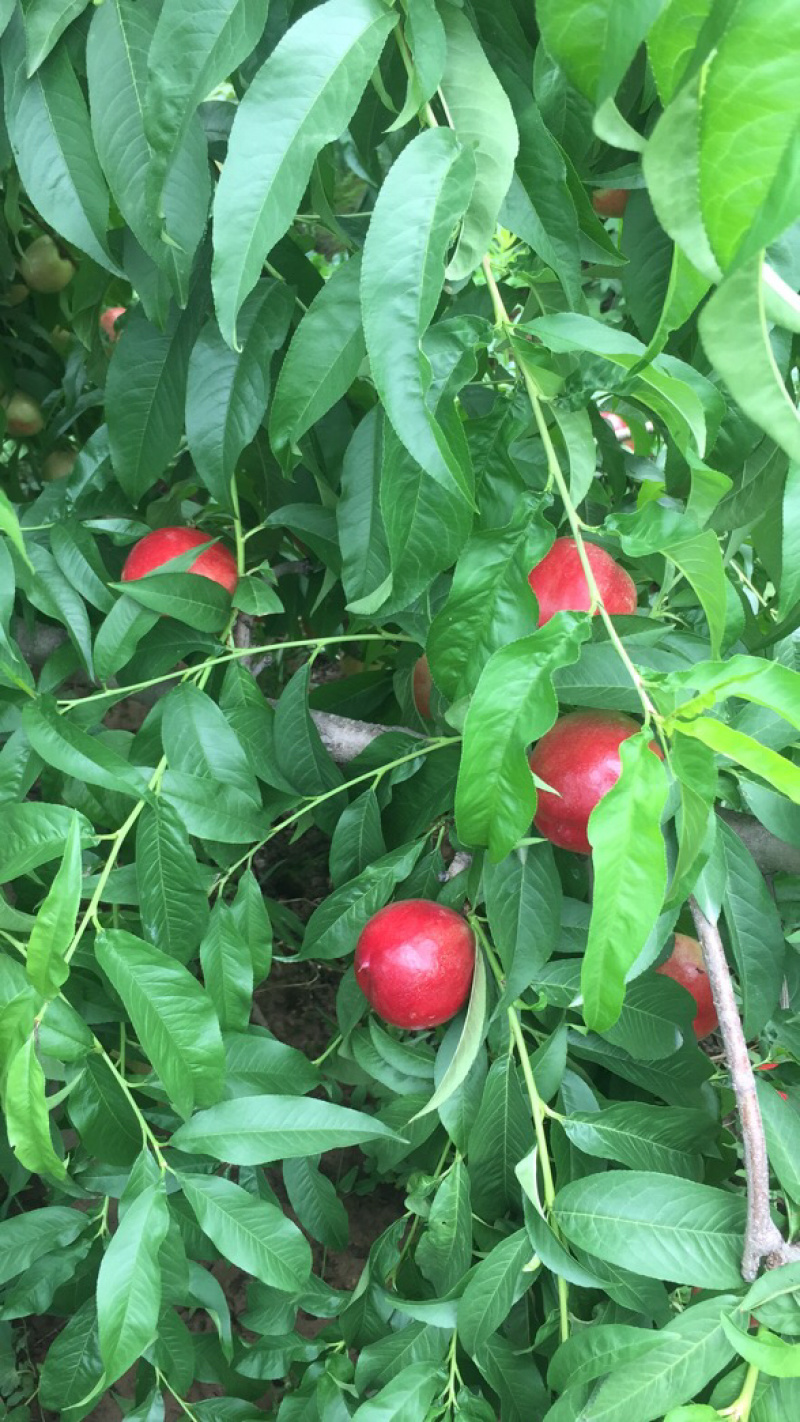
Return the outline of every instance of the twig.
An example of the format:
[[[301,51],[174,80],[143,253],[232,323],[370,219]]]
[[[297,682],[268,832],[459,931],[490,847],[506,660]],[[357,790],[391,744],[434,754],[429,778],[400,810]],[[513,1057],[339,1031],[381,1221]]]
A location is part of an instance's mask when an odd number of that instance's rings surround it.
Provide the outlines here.
[[[741,1269],[742,1276],[749,1283],[755,1279],[763,1260],[769,1268],[800,1259],[800,1246],[787,1244],[770,1214],[769,1161],[753,1071],[734,995],[733,987],[718,927],[708,919],[694,897],[690,897],[689,904],[702,950],[735,1094],[741,1127],[747,1188],[747,1219]]]

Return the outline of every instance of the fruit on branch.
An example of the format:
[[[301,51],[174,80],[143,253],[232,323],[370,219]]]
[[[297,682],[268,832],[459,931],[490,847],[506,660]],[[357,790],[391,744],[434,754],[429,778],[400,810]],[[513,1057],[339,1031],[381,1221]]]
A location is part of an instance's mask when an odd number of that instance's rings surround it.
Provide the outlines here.
[[[358,984],[372,1007],[386,1022],[402,1028],[421,1029],[430,1028],[446,1022],[458,1012],[468,997],[474,972],[476,948],[473,932],[464,919],[451,909],[432,901],[413,899],[392,903],[379,911],[368,921],[359,938],[355,956],[355,971]]]
[[[609,424],[617,439],[627,450],[634,451],[634,445],[630,428],[624,420],[614,412],[607,410],[599,410],[600,416]]]
[[[592,204],[595,212],[602,217],[620,217],[624,214],[629,197],[629,190],[616,188],[598,188],[592,191]]]
[[[105,309],[100,315],[99,322],[102,331],[110,343],[115,343],[119,338],[121,334],[116,325],[118,319],[126,313],[126,308],[121,306]]]
[[[67,257],[62,256],[53,238],[48,235],[42,235],[34,240],[24,252],[19,262],[20,273],[28,288],[39,293],[48,294],[57,293],[63,290],[73,278],[76,268],[72,261]]]
[[[34,436],[43,429],[45,422],[41,408],[36,400],[20,391],[14,391],[11,396],[2,401],[6,414],[6,425],[8,434],[20,438]]]
[[[412,683],[413,699],[420,716],[424,719],[430,719],[430,698],[433,683],[427,657],[423,655],[416,661],[413,672]]]
[[[209,542],[209,535],[197,529],[182,527],[168,527],[153,531],[135,544],[127,556],[121,575],[122,581],[131,581],[144,577],[155,569],[193,548]],[[188,571],[204,576],[219,584],[233,596],[238,580],[236,560],[227,548],[218,543],[204,550],[191,565]]]
[[[592,853],[587,833],[589,816],[599,801],[615,784],[621,772],[620,743],[641,731],[641,725],[623,713],[590,710],[566,714],[539,740],[530,756],[530,767],[537,777],[548,784],[556,793],[539,790],[534,823],[540,834],[559,847],[586,854]],[[661,757],[661,751],[651,742],[651,749]]]
[[[41,469],[41,477],[44,481],[51,482],[68,476],[71,472],[77,458],[77,452],[73,450],[61,449],[54,449],[43,462]]]
[[[589,610],[591,597],[575,539],[570,536],[557,539],[547,554],[529,573],[529,582],[539,604],[539,626],[545,625],[556,612],[564,610]],[[636,587],[630,575],[602,548],[594,544],[585,543],[586,554],[606,610],[612,615],[635,613],[637,603]]]
[[[780,1064],[774,1062],[772,1063],[762,1063],[754,1067],[754,1070],[762,1072],[776,1070]],[[778,1093],[784,1101],[788,1100],[787,1093],[779,1090]]]
[[[658,973],[669,977],[686,989],[695,1000],[697,1010],[693,1023],[695,1034],[698,1040],[705,1038],[718,1027],[718,1020],[709,979],[704,966],[701,945],[695,938],[676,932],[673,951],[666,961],[656,969]]]

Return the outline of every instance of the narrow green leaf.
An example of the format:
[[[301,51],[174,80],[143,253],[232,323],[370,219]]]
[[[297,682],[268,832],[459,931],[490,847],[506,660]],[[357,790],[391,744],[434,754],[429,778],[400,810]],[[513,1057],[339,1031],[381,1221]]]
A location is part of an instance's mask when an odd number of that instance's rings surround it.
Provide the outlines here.
[[[200,947],[200,957],[206,989],[213,1003],[223,1030],[244,1031],[249,1021],[253,994],[253,965],[248,943],[239,932],[232,909],[220,900],[215,905],[208,930]]]
[[[620,1171],[587,1176],[566,1185],[557,1196],[554,1213],[557,1224],[572,1243],[603,1259],[651,1277],[713,1289],[738,1288],[741,1281],[740,1266],[746,1215],[746,1202],[741,1197],[705,1184],[647,1172]]]
[[[421,840],[409,846],[402,846],[374,862],[352,880],[328,896],[315,910],[307,924],[300,959],[326,960],[343,956],[352,951],[360,933],[374,913],[389,901],[396,885],[408,877],[425,848],[425,841]]]
[[[312,1260],[310,1247],[298,1228],[275,1206],[252,1195],[228,1179],[212,1176],[190,1176],[180,1175],[181,1188],[203,1231],[231,1263],[273,1288],[292,1293],[302,1289],[311,1271]]]
[[[346,393],[356,376],[365,354],[365,346],[361,323],[360,288],[360,257],[353,257],[335,268],[299,323],[281,367],[270,412],[269,431],[273,451],[279,456],[287,446],[296,446],[301,437]]]
[[[89,1298],[79,1307],[50,1346],[40,1376],[40,1395],[42,1406],[58,1411],[71,1413],[76,1418],[85,1417],[93,1408],[102,1384],[104,1371],[99,1344],[97,1311],[94,1298]]]
[[[168,801],[159,795],[153,805],[146,806],[137,823],[136,842],[136,874],[141,922],[145,937],[171,957],[185,963],[192,958],[204,934],[208,920],[208,900],[188,834],[176,811]]]
[[[484,864],[483,882],[489,925],[503,965],[506,982],[498,1009],[513,1003],[522,992],[536,982],[538,972],[548,961],[558,945],[561,926],[562,889],[551,846],[545,842],[518,848],[497,864]]]
[[[445,1105],[466,1079],[472,1068],[482,1044],[485,1033],[486,1005],[486,972],[482,954],[479,949],[476,954],[475,970],[467,1010],[458,1043],[446,1070],[431,1098],[413,1119],[418,1119]]]
[[[464,217],[456,249],[448,265],[448,279],[458,281],[469,276],[482,259],[493,237],[499,211],[512,179],[519,138],[511,105],[487,58],[483,47],[465,13],[449,5],[442,14],[447,43],[445,68],[441,86],[453,127],[461,145],[473,148],[475,160],[475,182]]]
[[[426,1416],[431,1403],[442,1388],[442,1374],[431,1361],[411,1364],[376,1393],[374,1397],[362,1403],[353,1415],[353,1422],[408,1422]]]
[[[248,796],[255,805],[260,805],[261,799],[256,780],[244,750],[222,711],[210,697],[195,686],[187,683],[175,687],[165,700],[162,727],[163,745],[170,769],[223,784]]]
[[[793,1201],[800,1203],[800,1114],[792,1101],[786,1101],[765,1081],[757,1080],[758,1095],[771,1163],[781,1185]]]
[[[425,1231],[416,1251],[415,1258],[422,1273],[433,1285],[439,1297],[449,1294],[461,1280],[470,1267],[472,1255],[472,1223],[469,1176],[462,1160],[458,1158],[436,1191],[425,1226]]]
[[[81,1211],[61,1206],[50,1206],[31,1210],[0,1221],[0,1283],[4,1284],[24,1271],[38,1259],[71,1243],[87,1228],[88,1219]]]
[[[531,1151],[534,1141],[530,1112],[522,1092],[513,1058],[506,1053],[492,1064],[485,1085],[479,1111],[469,1136],[468,1157],[473,1209],[481,1218],[499,1219],[509,1207],[518,1207],[519,1189],[515,1171],[516,1165]]]
[[[147,796],[147,781],[142,769],[132,765],[121,755],[97,737],[90,736],[58,711],[56,702],[48,697],[41,697],[24,709],[23,724],[30,743],[46,763],[77,780],[129,796],[137,800]]]
[[[333,1182],[319,1170],[315,1162],[307,1158],[288,1160],[283,1163],[283,1178],[290,1204],[302,1226],[312,1237],[329,1249],[342,1250],[348,1245],[349,1225],[347,1212]]]
[[[800,769],[786,758],[735,728],[713,718],[702,716],[693,720],[677,721],[673,729],[680,734],[699,740],[718,754],[728,757],[763,779],[787,796],[796,804],[800,804]]]
[[[66,806],[27,801],[22,803],[3,807],[3,835],[0,847],[0,882],[6,883],[39,866],[63,855],[76,813]],[[95,837],[91,823],[82,815],[78,815],[82,843],[86,845],[94,843]]]
[[[37,1055],[35,1039],[32,1035],[14,1057],[8,1069],[4,1095],[4,1107],[8,1140],[17,1158],[24,1167],[34,1173],[49,1175],[60,1181],[66,1178],[65,1164],[56,1153],[51,1140],[49,1118],[45,1092],[45,1076]]]
[[[68,1109],[70,1119],[81,1140],[84,1150],[113,1165],[130,1167],[142,1149],[142,1137],[141,1124],[119,1083],[102,1057],[93,1052],[86,1061],[81,1077],[69,1094]]]
[[[800,1378],[800,1344],[790,1344],[762,1327],[755,1338],[736,1326],[729,1316],[723,1315],[720,1321],[728,1342],[748,1364],[771,1377],[788,1378]]]
[[[206,1154],[238,1165],[261,1164],[276,1160],[306,1156],[379,1138],[397,1139],[394,1133],[375,1118],[323,1100],[276,1095],[241,1098],[226,1102],[196,1115],[175,1133],[171,1143],[184,1152]]]
[[[62,863],[45,898],[40,907],[29,939],[26,962],[26,973],[37,990],[45,1000],[56,995],[70,973],[64,955],[70,943],[74,932],[81,895],[82,866],[80,824],[77,814],[74,813],[65,845]]]
[[[745,414],[773,438],[794,462],[800,461],[800,416],[786,388],[773,354],[764,307],[761,257],[757,256],[730,272],[706,304],[699,318],[699,331],[707,355]]]
[[[713,0],[669,0],[647,35],[648,55],[662,102],[666,105],[674,97],[690,63],[704,24],[712,8]]]
[[[623,1007],[625,978],[645,944],[661,910],[667,883],[666,851],[660,825],[668,789],[663,763],[652,750],[648,732],[623,741],[619,751],[623,769],[618,781],[600,801],[589,818],[588,836],[592,847],[596,890],[594,896],[587,946],[581,976],[585,1021],[597,1031],[612,1027]]]
[[[22,0],[22,11],[24,16],[28,59],[27,75],[32,76],[53,48],[66,28],[86,8],[87,0]]]
[[[376,0],[328,0],[293,23],[257,74],[238,107],[214,204],[215,255],[212,280],[220,329],[228,345],[237,346],[237,319],[242,303],[260,275],[265,258],[290,225],[320,149],[339,137],[346,129],[397,17]]]
[[[536,792],[526,753],[528,746],[552,725],[558,710],[551,675],[556,668],[577,660],[580,644],[591,633],[587,616],[565,612],[557,614],[539,632],[514,642],[494,653],[484,668],[468,710],[464,728],[463,750],[456,794],[456,819],[459,836],[467,845],[487,845],[492,859],[499,862],[528,831],[535,810]]]
[[[436,574],[451,566],[464,546],[472,525],[472,511],[460,493],[436,482],[411,455],[388,420],[384,420],[382,461],[379,472],[373,464],[368,467],[368,477],[380,477],[379,502],[389,553],[391,575],[371,596],[356,603],[356,607],[366,613],[379,607],[384,617],[390,609],[405,609],[425,592]],[[376,527],[375,544],[379,543],[380,533]]]
[[[239,457],[254,438],[263,419],[269,399],[271,357],[285,339],[294,306],[291,289],[279,282],[268,280],[259,282],[243,305],[239,318],[239,349],[234,351],[226,344],[214,319],[205,324],[193,348],[189,361],[186,406],[186,426],[189,451],[204,484],[218,504],[232,512],[230,485]]]
[[[416,461],[438,483],[472,504],[471,474],[424,398],[430,381],[430,365],[419,344],[433,317],[444,280],[445,260],[454,225],[467,206],[475,179],[475,159],[450,130],[441,128],[420,133],[399,155],[382,186],[370,222],[362,260],[361,297],[364,330],[373,378],[395,432]]]
[[[743,1026],[748,1039],[759,1034],[778,1006],[784,975],[785,949],[784,931],[774,900],[756,863],[738,835],[727,824],[721,823],[716,828],[724,850],[725,878],[722,906],[731,941],[743,1002]]]
[[[468,1352],[473,1355],[499,1327],[510,1311],[525,1264],[530,1262],[533,1252],[526,1231],[521,1229],[495,1246],[479,1264],[466,1287],[458,1306],[458,1331],[460,1340]]]
[[[161,1272],[157,1255],[169,1226],[169,1213],[164,1182],[160,1180],[146,1188],[130,1203],[105,1252],[98,1275],[96,1291],[100,1349],[108,1383],[114,1382],[137,1360],[155,1336],[161,1301]]]
[[[224,1051],[217,1018],[208,996],[187,969],[156,948],[122,930],[108,930],[99,935],[94,946],[98,961],[124,1002],[140,1040],[178,1113],[188,1117],[195,1103],[206,1104],[220,1097],[224,1075]]]
[[[142,578],[115,585],[120,590],[125,592],[124,602],[138,604],[150,613],[173,618],[200,632],[221,632],[230,617],[231,597],[227,590],[215,581],[202,575],[190,572],[151,573]],[[142,635],[138,620],[136,626],[137,638]]]
[[[537,19],[548,51],[564,69],[571,82],[585,95],[599,105],[614,95],[647,32],[663,7],[663,0],[637,0],[621,5],[614,0],[579,0],[567,9],[556,0],[537,0]]]
[[[106,682],[126,665],[133,657],[141,640],[157,623],[159,614],[142,606],[134,599],[123,595],[118,598],[98,630],[95,638],[94,655],[96,673],[101,682]]]
[[[709,1141],[709,1121],[705,1113],[685,1108],[652,1106],[638,1103],[619,1102],[598,1112],[571,1113],[563,1122],[563,1128],[573,1144],[586,1154],[616,1161],[632,1169],[652,1171],[693,1179],[700,1176],[700,1154]]]

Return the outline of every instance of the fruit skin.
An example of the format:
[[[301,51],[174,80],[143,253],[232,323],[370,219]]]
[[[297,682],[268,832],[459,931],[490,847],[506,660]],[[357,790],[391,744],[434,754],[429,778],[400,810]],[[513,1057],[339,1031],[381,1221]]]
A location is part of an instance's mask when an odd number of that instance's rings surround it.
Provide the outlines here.
[[[473,932],[464,919],[451,909],[431,901],[416,899],[393,903],[378,911],[369,921],[359,937],[355,957],[355,971],[358,984],[372,1007],[387,1023],[403,1028],[426,1029],[446,1022],[458,1012],[468,997],[474,972],[476,948]]]
[[[430,719],[430,697],[433,684],[427,657],[423,655],[416,661],[413,672],[412,683],[413,698],[419,715],[425,719]]]
[[[116,323],[118,319],[126,313],[126,308],[121,306],[106,309],[100,316],[99,323],[102,330],[109,342],[114,343],[119,339],[121,332],[116,329]]]
[[[136,543],[127,556],[121,575],[123,581],[136,580],[190,549],[208,542],[208,534],[197,529],[181,527],[167,527],[152,532]],[[229,550],[220,544],[215,544],[199,555],[188,570],[215,581],[233,595],[238,581],[238,573],[235,559]]]
[[[629,190],[613,188],[597,188],[592,193],[592,204],[595,212],[601,217],[622,217],[625,211],[629,197]]]
[[[534,823],[539,832],[557,846],[583,854],[592,854],[587,832],[589,816],[598,802],[615,784],[621,772],[620,743],[641,731],[641,725],[623,713],[590,710],[566,714],[539,740],[530,756],[530,767],[538,777],[560,793],[554,794],[539,789]],[[662,758],[657,746],[651,742],[651,749]]]
[[[694,999],[697,1007],[693,1025],[696,1037],[700,1040],[706,1037],[718,1027],[718,1020],[709,980],[703,961],[701,945],[697,940],[687,935],[676,933],[673,951],[665,963],[657,968],[656,972],[669,977],[688,990]]]
[[[14,391],[8,399],[2,402],[6,411],[7,431],[11,436],[22,438],[36,435],[43,429],[45,422],[41,409],[37,401],[20,391]]]
[[[539,605],[539,626],[545,625],[556,612],[563,610],[588,610],[590,606],[590,593],[575,540],[571,537],[563,537],[556,540],[548,553],[531,571],[528,579]],[[637,603],[636,587],[630,576],[603,548],[586,542],[586,553],[606,609],[612,615],[635,613]]]
[[[51,236],[43,235],[34,240],[22,255],[19,264],[20,273],[29,289],[44,294],[58,293],[68,285],[75,273],[75,267],[72,261],[62,255]]]
[[[42,479],[48,482],[55,481],[68,476],[71,472],[77,458],[77,452],[73,450],[56,449],[49,454],[42,464],[41,473]]]

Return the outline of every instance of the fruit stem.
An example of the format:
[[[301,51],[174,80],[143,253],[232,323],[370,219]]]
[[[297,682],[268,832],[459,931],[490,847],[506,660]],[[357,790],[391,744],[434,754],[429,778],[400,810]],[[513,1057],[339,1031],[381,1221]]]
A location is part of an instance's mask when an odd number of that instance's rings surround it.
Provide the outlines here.
[[[538,1148],[538,1157],[541,1169],[544,1198],[548,1216],[552,1213],[556,1194],[545,1129],[545,1104],[540,1097],[536,1084],[518,1015],[514,1006],[507,1008],[508,1023],[520,1063],[528,1095]],[[477,916],[471,915],[469,920],[486,956],[493,974],[501,990],[505,984],[504,974]],[[562,1342],[569,1338],[568,1288],[566,1280],[557,1275],[560,1322],[560,1337]],[[554,1233],[558,1238],[558,1229],[554,1222],[549,1220]]]
[[[566,481],[547,426],[537,388],[524,362],[519,362],[528,397],[546,454],[549,476],[556,484],[569,522],[591,598],[590,612],[598,611],[610,639],[632,681],[643,708],[645,727],[654,719],[657,723],[660,718],[644,687],[643,679],[631,660],[604,605],[586,550],[581,531],[583,525],[571,500]],[[513,332],[513,326],[492,270],[488,254],[483,259],[482,266],[493,305],[496,324],[510,337]]]

